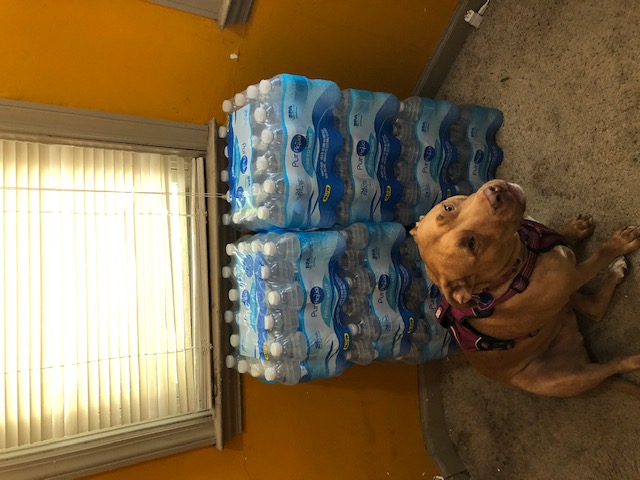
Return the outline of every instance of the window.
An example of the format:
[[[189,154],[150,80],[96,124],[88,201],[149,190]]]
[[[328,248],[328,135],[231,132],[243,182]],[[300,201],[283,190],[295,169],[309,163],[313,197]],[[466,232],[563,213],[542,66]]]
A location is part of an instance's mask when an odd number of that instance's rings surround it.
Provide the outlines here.
[[[0,367],[4,374],[0,382],[0,469],[2,479],[44,476],[62,478],[86,474],[200,446],[223,443],[223,425],[212,413],[230,411],[221,398],[223,377],[231,378],[230,390],[237,395],[234,379],[214,365],[216,396],[212,386],[212,344],[221,344],[221,333],[211,336],[209,314],[220,310],[217,281],[209,291],[207,249],[204,154],[208,144],[206,127],[202,127],[1,101],[0,134],[0,263],[5,275],[0,290],[0,311],[4,311],[4,328],[0,329]],[[239,425],[239,419],[230,414],[224,425]],[[221,364],[222,346],[213,355]],[[218,265],[216,254],[209,264]]]

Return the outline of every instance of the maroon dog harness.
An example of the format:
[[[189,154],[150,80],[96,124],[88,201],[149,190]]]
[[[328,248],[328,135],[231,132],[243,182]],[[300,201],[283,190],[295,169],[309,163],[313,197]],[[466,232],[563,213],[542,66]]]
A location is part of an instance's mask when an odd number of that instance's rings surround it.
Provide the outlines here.
[[[478,294],[474,295],[477,305],[472,308],[459,308],[451,306],[443,296],[436,310],[435,315],[441,325],[449,330],[463,350],[470,351],[505,350],[513,348],[518,342],[536,335],[538,331],[510,340],[499,339],[483,334],[475,329],[468,323],[469,319],[490,317],[493,313],[496,306],[506,301],[515,295],[524,292],[528,286],[539,254],[549,251],[557,245],[567,245],[566,241],[560,234],[541,224],[530,220],[524,220],[518,231],[521,240],[528,250],[523,266],[511,283],[508,290],[500,297],[495,300],[489,291],[504,283],[520,268],[521,263],[519,259],[512,269],[491,285]]]

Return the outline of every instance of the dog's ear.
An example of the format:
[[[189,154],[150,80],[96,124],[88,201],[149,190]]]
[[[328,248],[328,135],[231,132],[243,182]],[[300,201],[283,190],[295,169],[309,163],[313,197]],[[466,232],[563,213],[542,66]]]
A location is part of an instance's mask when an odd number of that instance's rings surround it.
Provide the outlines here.
[[[455,306],[457,305],[461,307],[468,306],[473,299],[473,293],[472,289],[473,287],[467,278],[465,278],[447,284],[442,290],[442,292],[449,303]]]

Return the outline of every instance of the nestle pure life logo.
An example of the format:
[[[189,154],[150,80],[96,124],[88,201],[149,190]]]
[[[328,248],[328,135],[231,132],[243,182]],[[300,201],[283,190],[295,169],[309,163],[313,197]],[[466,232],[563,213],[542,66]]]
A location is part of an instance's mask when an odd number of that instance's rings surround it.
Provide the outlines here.
[[[291,150],[295,153],[300,153],[306,148],[307,144],[307,140],[304,135],[298,134],[297,134],[292,137],[291,144],[290,143]]]
[[[359,140],[356,146],[356,150],[357,154],[359,157],[363,157],[367,155],[370,149],[370,146],[368,142],[364,140]]]
[[[325,297],[325,293],[322,287],[316,286],[311,289],[309,295],[310,300],[312,304],[316,305],[322,303]]]

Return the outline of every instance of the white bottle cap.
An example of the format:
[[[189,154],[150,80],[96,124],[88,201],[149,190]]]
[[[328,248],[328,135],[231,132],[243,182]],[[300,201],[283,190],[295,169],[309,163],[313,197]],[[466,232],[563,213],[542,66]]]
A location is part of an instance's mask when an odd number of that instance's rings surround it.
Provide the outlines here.
[[[218,136],[221,138],[226,138],[228,132],[226,127],[221,125],[218,129]]]
[[[281,343],[279,342],[275,342],[271,344],[270,349],[270,353],[275,357],[279,357],[282,355],[283,351],[283,347]]]
[[[353,279],[350,277],[344,277],[344,279],[347,284],[349,288],[349,289],[353,288]]]
[[[358,326],[354,324],[349,324],[348,327],[349,330],[351,335],[354,336],[358,335],[358,334],[360,330]]]
[[[229,181],[229,174],[228,170],[225,169],[220,171],[220,178],[222,182],[224,182],[228,183]]]
[[[264,155],[260,156],[256,159],[256,169],[262,171],[262,170],[266,170],[268,167],[268,163],[266,158]]]
[[[237,93],[234,97],[234,102],[236,106],[241,107],[245,105],[247,100],[244,94],[240,93]]]
[[[237,289],[230,289],[228,293],[229,300],[233,302],[237,301],[239,297],[239,294]]]
[[[222,277],[226,279],[230,278],[232,273],[231,268],[227,266],[223,266],[225,267],[222,267]]]
[[[256,99],[258,96],[259,92],[259,88],[255,85],[251,85],[247,88],[246,92],[246,96],[250,99]]]
[[[270,291],[267,296],[268,303],[275,306],[280,304],[282,299],[280,293],[277,291]]]
[[[267,193],[271,194],[275,192],[276,183],[274,180],[270,179],[265,179],[262,185],[263,190]]]
[[[255,364],[251,365],[250,372],[251,376],[255,378],[261,377],[263,374],[263,370],[261,365],[257,363],[253,363]]]
[[[270,275],[270,269],[266,266],[263,265],[260,270],[261,278],[264,279],[268,279]],[[266,316],[265,319],[266,321]]]
[[[274,133],[270,130],[266,129],[261,132],[261,141],[266,144],[269,144],[273,142],[274,138]]]
[[[247,241],[243,241],[238,244],[238,249],[240,253],[247,254],[251,253],[251,243]]]
[[[232,221],[232,217],[230,214],[226,213],[224,215],[223,213],[221,220],[223,225],[230,225]],[[227,253],[230,255],[228,252]]]
[[[228,160],[229,156],[229,145],[228,145],[226,146],[225,146],[223,150],[224,155]]]
[[[273,242],[266,242],[263,247],[263,251],[266,255],[271,256],[275,256],[277,250],[276,248],[276,244]]]
[[[255,135],[251,137],[251,145],[253,149],[258,149],[261,147],[262,143],[260,137],[256,135]]]
[[[234,356],[232,355],[228,355],[225,359],[225,363],[227,368],[232,368],[235,366],[236,362],[236,360]]]
[[[230,345],[235,348],[236,348],[239,346],[240,342],[240,338],[238,334],[232,334],[230,337]]]
[[[260,93],[264,94],[268,94],[271,90],[272,86],[270,81],[265,79],[261,81],[259,85],[259,89]]]
[[[222,102],[222,106],[223,112],[228,113],[230,113],[233,109],[233,102],[230,100],[225,100]]]
[[[262,206],[257,209],[257,215],[259,219],[263,220],[267,220],[269,217],[269,210],[267,207],[263,206]]]
[[[226,310],[224,313],[224,318],[225,322],[229,324],[234,322],[235,318],[235,314],[230,310]]]
[[[270,330],[273,328],[274,324],[274,322],[273,315],[269,314],[264,317],[264,326],[265,330]]]
[[[243,374],[247,372],[249,370],[250,366],[249,362],[247,360],[243,359],[238,361],[237,365],[237,369],[239,373]]]
[[[276,367],[268,367],[265,369],[264,376],[265,380],[272,382],[277,378],[277,372],[275,368]]]
[[[258,253],[262,248],[262,241],[258,239],[251,241],[251,245],[252,253]]]
[[[403,112],[406,108],[406,106],[405,101],[401,101],[400,104],[399,108],[399,112]]]
[[[251,192],[254,197],[259,195],[261,194],[263,189],[263,185],[260,183],[253,183],[251,186]]]
[[[225,250],[227,255],[231,257],[231,256],[236,254],[238,249],[237,248],[235,244],[230,243],[226,245]],[[224,214],[227,215],[229,214]]]
[[[264,123],[266,120],[267,115],[265,109],[261,107],[257,107],[254,112],[254,119],[259,123]]]

